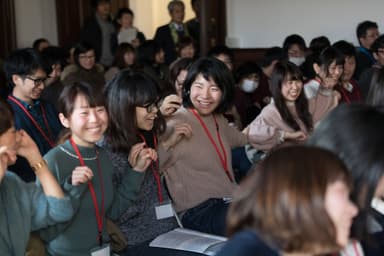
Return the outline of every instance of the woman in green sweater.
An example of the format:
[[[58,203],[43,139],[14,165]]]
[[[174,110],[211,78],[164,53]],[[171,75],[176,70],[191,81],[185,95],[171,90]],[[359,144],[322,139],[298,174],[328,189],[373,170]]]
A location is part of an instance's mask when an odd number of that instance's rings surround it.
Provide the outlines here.
[[[47,254],[56,256],[63,255],[78,256],[82,255],[109,255],[110,251],[108,242],[109,240],[105,224],[107,215],[113,220],[118,218],[136,196],[139,185],[144,177],[143,173],[147,168],[150,162],[145,159],[153,157],[151,151],[144,150],[135,156],[136,162],[124,175],[122,184],[116,191],[112,183],[112,168],[111,161],[105,151],[96,145],[97,141],[101,139],[107,127],[108,121],[108,116],[104,106],[104,98],[98,90],[86,83],[75,83],[64,89],[59,99],[59,117],[61,122],[68,130],[69,134],[64,142],[51,150],[45,156],[48,164],[61,185],[69,192],[75,210],[75,214],[72,220],[66,224],[47,229],[41,232],[41,236],[47,243]]]
[[[65,197],[61,188],[49,170],[39,151],[38,147],[25,131],[16,131],[14,125],[14,117],[12,109],[8,103],[0,99],[0,204],[1,208],[0,213],[0,249],[1,255],[9,255],[20,256],[24,255],[29,237],[31,231],[39,229],[60,222],[66,221],[71,218],[73,211],[69,198]],[[24,182],[17,176],[13,173],[6,171],[7,167],[15,163],[17,156],[15,155],[20,155],[26,158],[31,165],[36,175],[41,181],[42,190],[34,184],[28,184]]]

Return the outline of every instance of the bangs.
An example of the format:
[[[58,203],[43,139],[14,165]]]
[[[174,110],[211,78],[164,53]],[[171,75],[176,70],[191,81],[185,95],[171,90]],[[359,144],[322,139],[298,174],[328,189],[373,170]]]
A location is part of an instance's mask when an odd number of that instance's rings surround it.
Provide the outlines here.
[[[294,68],[290,66],[286,66],[288,67],[284,76],[284,82],[291,81],[296,81],[294,80],[303,81],[303,75],[300,69],[298,68]]]
[[[147,76],[137,75],[132,76],[133,82],[135,86],[134,90],[131,91],[135,93],[134,97],[134,101],[137,106],[143,106],[158,102],[160,98],[160,91],[159,87],[157,83],[154,79],[150,78]]]

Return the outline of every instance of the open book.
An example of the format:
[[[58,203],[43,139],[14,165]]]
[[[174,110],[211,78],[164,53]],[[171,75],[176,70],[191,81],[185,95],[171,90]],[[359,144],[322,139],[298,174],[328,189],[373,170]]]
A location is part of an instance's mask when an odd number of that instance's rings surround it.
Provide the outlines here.
[[[227,240],[227,238],[219,236],[212,235],[191,230],[182,228],[178,228],[166,233],[161,235],[154,239],[150,244],[151,247],[157,247],[182,250],[200,253],[207,255],[215,255],[221,248]]]

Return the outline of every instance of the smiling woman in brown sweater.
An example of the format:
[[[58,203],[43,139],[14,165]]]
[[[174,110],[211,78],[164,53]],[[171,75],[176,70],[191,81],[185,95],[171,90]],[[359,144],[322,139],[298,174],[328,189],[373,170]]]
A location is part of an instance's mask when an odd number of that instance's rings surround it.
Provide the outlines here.
[[[164,174],[170,194],[173,200],[176,211],[181,214],[184,227],[214,234],[224,235],[225,229],[225,219],[228,206],[226,199],[231,197],[235,186],[233,171],[231,165],[231,148],[247,144],[246,136],[234,128],[229,126],[222,114],[230,107],[233,99],[234,84],[230,73],[224,64],[217,60],[208,58],[202,58],[194,63],[189,70],[183,89],[183,107],[170,118],[167,123],[167,131],[161,139],[162,143],[159,149],[159,155],[161,166],[161,170]],[[167,139],[170,134],[186,127],[179,128],[186,123],[191,132],[189,138],[180,137],[180,142],[172,147],[167,147]]]

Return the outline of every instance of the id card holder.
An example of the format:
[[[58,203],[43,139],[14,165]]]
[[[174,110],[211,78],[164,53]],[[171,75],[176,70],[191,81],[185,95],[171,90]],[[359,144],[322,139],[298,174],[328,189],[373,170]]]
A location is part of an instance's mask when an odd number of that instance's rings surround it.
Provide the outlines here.
[[[174,215],[174,211],[172,205],[170,201],[166,201],[162,203],[160,203],[155,205],[155,209],[156,215],[157,220],[165,219],[166,218],[173,217]]]
[[[90,254],[91,252],[91,256],[110,256],[111,253],[110,246],[109,244],[104,244],[101,246],[99,246],[91,249]]]

